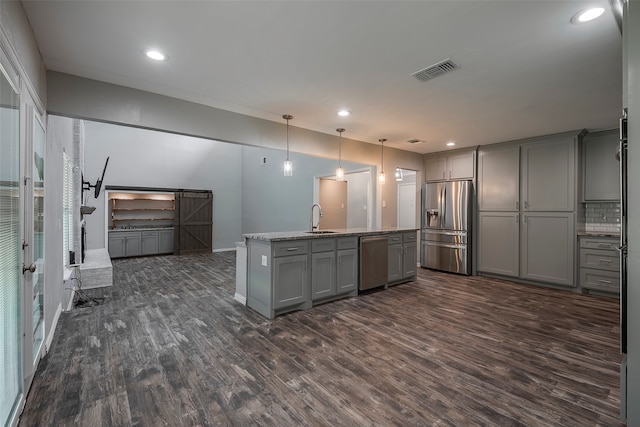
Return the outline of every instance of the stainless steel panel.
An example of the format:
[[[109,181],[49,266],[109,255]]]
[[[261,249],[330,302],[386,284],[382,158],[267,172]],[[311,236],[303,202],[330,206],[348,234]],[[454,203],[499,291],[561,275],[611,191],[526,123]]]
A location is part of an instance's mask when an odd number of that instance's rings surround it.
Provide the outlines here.
[[[423,206],[422,213],[422,228],[442,228],[442,222],[440,214],[440,210],[442,205],[443,188],[444,183],[428,183],[423,185],[422,192],[422,202]]]
[[[452,230],[468,230],[470,217],[469,213],[470,205],[469,201],[470,189],[470,181],[452,181],[443,183],[442,212],[441,211],[442,223],[441,228]]]
[[[628,160],[627,162],[628,138],[628,113],[625,107],[619,124],[620,136],[619,154],[620,168],[621,204],[621,231],[619,251],[620,251],[620,345],[621,353],[627,353],[627,286],[627,258],[628,254],[627,239],[627,195],[628,189],[627,174]]]
[[[421,266],[423,267],[466,275],[470,274],[470,267],[471,265],[470,254],[466,245],[445,244],[423,241],[422,246],[422,253]]]
[[[425,241],[436,242],[450,244],[463,245],[467,244],[467,231],[457,231],[435,230],[426,229],[422,231],[422,240]]]
[[[386,285],[388,281],[388,237],[385,235],[381,236],[362,237],[360,240],[360,279],[359,290],[365,290],[375,288],[381,286]]]

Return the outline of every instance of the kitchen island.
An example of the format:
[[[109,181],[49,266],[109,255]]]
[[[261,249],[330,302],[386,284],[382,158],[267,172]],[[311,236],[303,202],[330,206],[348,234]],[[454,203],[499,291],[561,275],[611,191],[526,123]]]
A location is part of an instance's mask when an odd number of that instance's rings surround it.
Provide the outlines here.
[[[377,252],[380,259],[371,261],[386,264],[384,281],[378,282],[380,288],[414,280],[417,272],[417,228],[380,227],[345,229],[244,234],[247,250],[246,270],[247,274],[246,305],[269,318],[292,311],[308,309],[315,305],[344,297],[357,296],[361,284],[363,267],[366,275],[368,267],[361,262],[361,249],[362,239],[377,236],[386,240],[387,250],[383,253]]]

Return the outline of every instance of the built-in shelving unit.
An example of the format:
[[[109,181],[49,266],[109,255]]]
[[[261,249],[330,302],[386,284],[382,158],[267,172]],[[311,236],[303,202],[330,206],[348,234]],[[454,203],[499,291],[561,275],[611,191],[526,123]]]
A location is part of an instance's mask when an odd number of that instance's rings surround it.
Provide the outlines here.
[[[109,193],[109,210],[108,214],[111,222],[110,227],[111,230],[149,227],[154,228],[169,227],[173,226],[175,215],[175,198],[173,193]]]

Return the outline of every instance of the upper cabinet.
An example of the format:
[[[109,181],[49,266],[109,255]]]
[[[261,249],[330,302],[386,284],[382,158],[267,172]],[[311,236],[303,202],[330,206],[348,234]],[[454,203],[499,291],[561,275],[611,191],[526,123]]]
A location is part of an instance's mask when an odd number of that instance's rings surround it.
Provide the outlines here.
[[[553,137],[520,144],[504,145],[497,148],[492,147],[480,149],[478,155],[478,205],[480,211],[537,211],[570,212],[575,209],[575,175],[576,139],[572,136]]]
[[[561,138],[554,138],[522,145],[522,157],[521,202],[523,211],[565,211],[570,212],[575,209],[575,170],[576,142],[574,137],[569,136]]]
[[[475,175],[475,156],[476,152],[474,148],[473,150],[467,150],[443,153],[432,154],[425,156],[425,175],[426,181],[439,181],[448,180],[473,179]]]
[[[500,148],[481,149],[478,154],[478,203],[480,211],[519,211],[520,151],[518,145]]]
[[[582,142],[582,165],[583,192],[582,196],[584,201],[620,201],[619,163],[615,156],[618,144],[619,135],[617,130],[609,130],[611,131],[594,132],[585,136]]]

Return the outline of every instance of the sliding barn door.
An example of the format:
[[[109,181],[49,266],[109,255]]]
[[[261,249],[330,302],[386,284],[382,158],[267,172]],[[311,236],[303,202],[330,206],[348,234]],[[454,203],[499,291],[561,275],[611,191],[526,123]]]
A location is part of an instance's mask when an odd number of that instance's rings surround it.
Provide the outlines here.
[[[181,192],[175,194],[174,250],[174,254],[179,255],[198,253],[206,253],[212,251],[212,227],[213,205],[213,196],[211,192]]]

